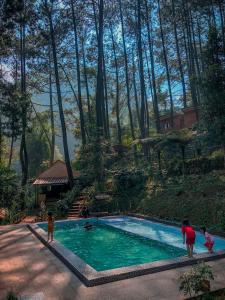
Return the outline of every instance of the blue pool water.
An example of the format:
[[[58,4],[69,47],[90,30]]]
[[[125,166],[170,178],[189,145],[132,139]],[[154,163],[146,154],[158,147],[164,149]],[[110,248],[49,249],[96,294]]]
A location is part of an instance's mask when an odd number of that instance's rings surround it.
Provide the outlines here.
[[[182,242],[182,236],[179,228],[136,218],[130,217],[106,217],[98,220],[94,219],[88,219],[94,225],[92,230],[86,231],[83,227],[85,220],[64,221],[55,223],[54,238],[82,259],[96,270],[100,271],[141,264],[178,257],[186,254],[185,247]],[[197,233],[195,252],[199,253],[206,251],[203,245],[204,239]],[[215,246],[216,250],[225,249],[225,239],[215,238]],[[47,224],[39,224],[39,226],[47,231]]]
[[[177,227],[173,226],[166,225],[161,223],[153,222],[148,220],[131,217],[121,216],[123,217],[108,217],[102,218],[102,222],[116,228],[118,228],[131,233],[137,234],[144,237],[164,243],[169,245],[178,247],[185,250],[186,246],[183,243],[183,239],[181,233],[181,229]],[[196,231],[196,240],[194,248],[195,253],[201,253],[206,252],[206,248],[204,246],[204,236],[200,233]],[[225,250],[225,239],[217,237],[214,237],[215,244],[214,247],[215,250]]]

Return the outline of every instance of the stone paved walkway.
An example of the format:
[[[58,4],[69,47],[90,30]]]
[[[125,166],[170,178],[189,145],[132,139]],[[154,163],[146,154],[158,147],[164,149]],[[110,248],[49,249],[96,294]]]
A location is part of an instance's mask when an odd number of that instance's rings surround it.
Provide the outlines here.
[[[94,287],[85,287],[75,275],[69,271],[67,267],[57,258],[27,229],[25,225],[18,225],[16,226],[5,226],[0,227],[0,299],[3,300],[7,291],[12,289],[21,295],[29,295],[37,293],[43,293],[46,300],[144,300],[161,300],[166,299],[171,300],[182,299],[184,298],[178,289],[178,277],[183,273],[185,268],[183,268],[147,275],[125,280]],[[211,263],[214,271],[217,276],[212,288],[214,289],[225,287],[225,258]]]

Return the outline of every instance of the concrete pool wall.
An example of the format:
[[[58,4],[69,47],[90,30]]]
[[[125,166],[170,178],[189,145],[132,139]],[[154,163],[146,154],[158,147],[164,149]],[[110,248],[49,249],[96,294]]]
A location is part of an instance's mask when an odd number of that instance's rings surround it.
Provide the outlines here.
[[[191,259],[183,256],[168,260],[163,260],[134,266],[126,267],[119,268],[110,270],[98,272],[86,263],[75,254],[69,250],[60,243],[56,241],[49,243],[47,241],[47,233],[41,228],[36,224],[28,225],[28,227],[42,243],[46,245],[71,271],[75,273],[84,284],[89,287],[125,279],[172,269],[194,264],[195,264],[201,261],[209,261],[225,257],[225,250],[221,250],[215,253],[211,254],[206,253],[196,254],[194,258]],[[58,221],[61,222],[71,222],[69,221]]]

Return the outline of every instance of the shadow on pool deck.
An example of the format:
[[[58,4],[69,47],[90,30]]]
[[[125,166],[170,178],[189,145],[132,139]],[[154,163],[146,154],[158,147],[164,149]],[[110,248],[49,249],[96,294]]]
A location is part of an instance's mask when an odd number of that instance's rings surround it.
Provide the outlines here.
[[[21,295],[43,292],[46,300],[107,300],[112,299],[125,300],[154,299],[158,300],[165,299],[174,300],[183,298],[178,289],[178,278],[183,273],[185,268],[182,268],[125,280],[89,288],[85,287],[74,274],[69,271],[66,266],[62,263],[41,243],[28,230],[25,226],[17,226],[10,229],[2,226],[0,231],[5,233],[0,235],[0,243],[1,247],[0,256],[0,299],[3,300],[7,291],[12,288]],[[216,275],[216,279],[213,285],[214,289],[225,287],[225,259],[210,262]]]

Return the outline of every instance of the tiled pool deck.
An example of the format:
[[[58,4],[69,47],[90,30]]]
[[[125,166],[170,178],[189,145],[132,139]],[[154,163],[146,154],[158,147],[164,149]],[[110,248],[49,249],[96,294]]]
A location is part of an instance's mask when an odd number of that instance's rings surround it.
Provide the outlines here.
[[[54,255],[28,230],[26,226],[4,226],[0,227],[0,300],[5,298],[6,291],[12,288],[21,295],[29,295],[42,292],[47,300],[109,300],[113,299],[124,300],[154,299],[158,300],[165,299],[184,299],[183,295],[179,291],[179,286],[178,277],[189,267],[183,267],[138,277],[123,280],[93,287],[87,287]],[[213,290],[225,287],[225,259],[219,259],[208,263],[212,266],[216,278],[212,285]]]

